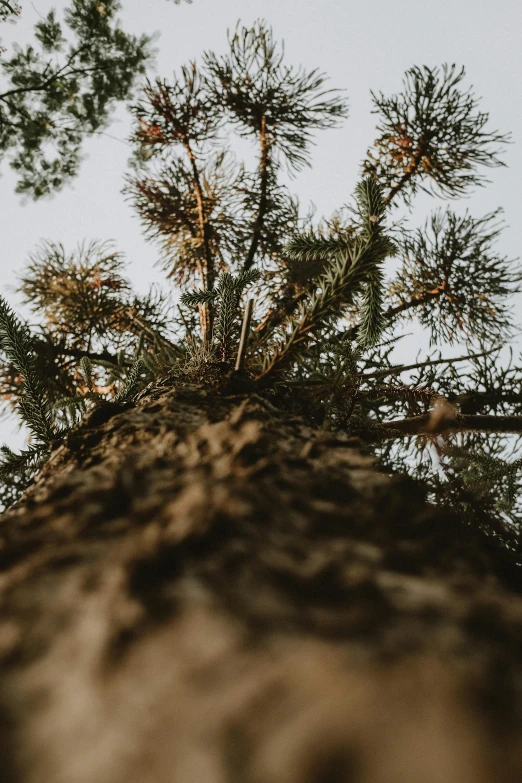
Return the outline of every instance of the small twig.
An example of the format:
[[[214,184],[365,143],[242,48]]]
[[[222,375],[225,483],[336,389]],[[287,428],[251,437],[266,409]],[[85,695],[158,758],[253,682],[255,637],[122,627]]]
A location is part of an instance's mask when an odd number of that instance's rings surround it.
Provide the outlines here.
[[[186,330],[186,340],[194,345],[195,345],[195,341],[190,329],[189,325],[182,310],[179,304],[177,307],[178,311]]]
[[[395,365],[385,369],[361,375],[363,379],[379,377],[385,376],[391,374],[398,374],[408,370],[416,369],[428,366],[432,366],[445,363],[449,364],[481,357],[486,356],[498,350],[499,346],[494,347],[494,348],[484,352],[451,358],[447,358],[435,359],[409,365]]]
[[[128,316],[153,338],[157,338],[168,348],[179,355],[182,355],[182,351],[174,344],[154,329],[133,312],[133,307],[128,307],[127,312]]]
[[[242,327],[240,342],[235,368],[236,371],[240,371],[243,367],[245,357],[248,343],[252,315],[254,304],[254,299],[249,299],[246,304]]]

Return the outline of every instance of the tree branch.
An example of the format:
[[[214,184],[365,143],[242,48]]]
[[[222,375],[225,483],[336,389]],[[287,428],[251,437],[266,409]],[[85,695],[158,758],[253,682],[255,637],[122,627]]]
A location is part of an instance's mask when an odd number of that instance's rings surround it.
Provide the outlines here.
[[[310,296],[309,291],[301,291],[283,303],[283,307],[279,306],[268,312],[263,320],[254,330],[258,333],[264,333],[257,344],[260,345],[268,339],[271,331],[281,324],[295,309],[300,303]],[[383,315],[384,319],[389,321],[399,314],[414,307],[420,306],[443,295],[447,288],[447,282],[443,281],[438,287],[389,309]],[[357,339],[359,326],[357,323],[347,331],[344,336],[352,340]]]
[[[130,318],[144,331],[153,339],[158,339],[162,342],[164,346],[171,350],[178,355],[182,355],[182,351],[173,343],[158,332],[145,321],[133,312],[133,308],[129,307],[125,311]]]
[[[384,314],[384,317],[389,320],[401,313],[414,307],[420,306],[432,300],[439,298],[447,289],[447,282],[443,281],[439,286],[415,297],[394,307],[389,308]]]
[[[421,306],[432,300],[440,297],[447,290],[447,285],[444,280],[441,285],[436,288],[394,307],[390,307],[383,315],[384,319],[388,321],[392,320],[395,316],[414,307]],[[357,339],[359,326],[357,323],[342,335],[352,340]]]
[[[55,357],[60,356],[70,356],[79,359],[86,357],[94,361],[100,361],[109,362],[117,365],[118,361],[117,357],[107,351],[95,352],[89,350],[63,346],[58,346],[50,342],[43,340],[36,340],[33,344],[36,351],[44,353],[51,352]]]
[[[84,50],[88,48],[91,44],[87,43],[72,52],[66,63],[57,71],[51,76],[39,85],[28,86],[24,87],[14,88],[5,92],[0,95],[0,100],[4,101],[7,98],[14,95],[32,92],[44,91],[63,74],[77,56]],[[92,68],[90,69],[75,69],[75,73],[82,73],[89,70],[99,70]]]
[[[522,404],[522,393],[512,392],[506,392],[501,388],[499,389],[493,389],[482,392],[465,392],[461,394],[457,394],[447,395],[448,401],[453,404],[458,404],[463,413],[474,413],[476,410],[485,405],[493,406],[503,403],[515,405]]]
[[[423,141],[404,174],[396,185],[392,187],[389,193],[384,199],[385,203],[389,204],[393,199],[409,181],[416,172],[425,153],[427,144]]]
[[[265,215],[267,210],[267,198],[269,167],[269,141],[266,130],[266,117],[264,114],[261,121],[260,138],[260,145],[261,149],[260,160],[260,178],[261,188],[258,211],[255,223],[251,242],[244,268],[246,270],[250,269],[254,262],[256,253],[259,245],[261,234],[263,228]]]
[[[215,281],[215,273],[214,266],[208,233],[208,225],[205,216],[203,190],[195,156],[191,146],[189,140],[185,137],[184,146],[189,158],[193,174],[201,238],[203,242],[204,255],[205,263],[203,268],[198,260],[198,265],[202,280],[202,284],[203,290],[213,290]],[[203,304],[199,306],[202,331],[203,342],[206,343],[210,341],[212,332],[212,311],[209,304]]]
[[[432,412],[418,416],[394,421],[384,422],[381,426],[394,432],[390,437],[402,436],[407,437],[425,434],[437,435],[452,432],[463,432],[514,433],[522,433],[522,416],[469,415],[457,414],[453,416],[444,416],[439,424],[435,421]]]
[[[434,366],[440,364],[450,364],[490,355],[498,350],[498,346],[489,350],[474,354],[465,355],[459,357],[435,359],[409,365],[396,365],[385,369],[361,375],[363,380],[370,378],[381,377],[391,374],[398,374],[404,371],[430,366]]]

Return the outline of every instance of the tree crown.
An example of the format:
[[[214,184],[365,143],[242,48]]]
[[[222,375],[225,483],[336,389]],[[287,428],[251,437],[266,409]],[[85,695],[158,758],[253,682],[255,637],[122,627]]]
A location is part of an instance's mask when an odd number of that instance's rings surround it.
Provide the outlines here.
[[[346,102],[318,70],[292,69],[264,21],[249,28],[239,26],[229,37],[228,54],[204,53],[201,66],[193,61],[170,79],[148,80],[133,106],[133,159],[125,190],[150,239],[159,244],[162,265],[183,294],[176,304],[160,291],[136,298],[123,275],[123,258],[110,246],[90,242],[71,255],[60,244],[45,243],[35,252],[20,284],[27,302],[44,317],[37,328],[20,323],[3,299],[0,311],[1,391],[5,399],[15,400],[34,434],[34,442],[21,456],[6,452],[2,473],[12,493],[26,482],[52,446],[89,406],[111,399],[122,405],[141,386],[165,375],[174,383],[209,383],[218,392],[254,390],[324,426],[344,429],[374,445],[385,465],[412,470],[427,483],[433,499],[456,506],[480,522],[488,515],[514,525],[519,518],[519,438],[522,431],[522,362],[513,359],[503,367],[500,351],[515,329],[507,298],[520,290],[521,268],[494,249],[502,226],[499,211],[477,218],[438,207],[420,228],[392,222],[395,208],[403,201],[410,205],[418,190],[456,199],[483,182],[482,166],[502,166],[501,149],[509,137],[489,130],[489,119],[470,89],[463,89],[464,69],[415,67],[407,72],[402,91],[392,97],[373,94],[379,136],[365,159],[350,209],[320,223],[303,214],[283,175],[309,164],[313,132],[334,127],[347,113]],[[76,0],[68,14],[68,24],[82,42],[91,23],[99,33],[99,42],[78,58],[115,58],[114,3],[102,17],[92,3]],[[406,365],[392,362],[403,322],[415,318],[428,330],[432,345],[464,343],[464,355],[448,358],[433,352]],[[71,116],[97,125],[112,100],[126,95],[132,72],[143,68],[144,43],[128,43],[138,60],[126,60],[127,87],[118,93],[111,77],[101,76],[100,114],[89,114],[92,94],[68,105]],[[64,49],[61,30],[50,16],[37,30],[41,45],[54,53]],[[254,143],[255,165],[238,160],[227,142],[232,131]],[[390,279],[389,260],[393,257],[397,271]]]

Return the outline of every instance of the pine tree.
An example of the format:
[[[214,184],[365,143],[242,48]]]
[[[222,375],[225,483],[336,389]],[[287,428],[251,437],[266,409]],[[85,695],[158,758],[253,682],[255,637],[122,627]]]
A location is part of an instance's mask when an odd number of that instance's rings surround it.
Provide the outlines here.
[[[481,166],[500,166],[508,136],[489,129],[489,120],[456,66],[411,68],[398,95],[373,94],[379,135],[365,158],[349,207],[321,221],[303,215],[286,177],[309,164],[313,132],[334,127],[347,115],[346,102],[320,72],[291,68],[265,22],[232,32],[227,55],[205,54],[172,78],[148,81],[133,107],[133,158],[125,190],[180,297],[157,290],[137,297],[124,275],[124,260],[111,244],[90,241],[70,253],[59,243],[45,242],[33,253],[19,287],[39,323],[22,323],[2,298],[0,302],[0,394],[17,409],[33,435],[24,453],[3,449],[4,514],[5,606],[21,622],[15,633],[6,628],[5,656],[30,675],[6,674],[9,713],[5,720],[6,765],[13,781],[119,780],[342,781],[355,774],[370,782],[427,780],[478,780],[486,767],[493,782],[516,779],[520,765],[520,506],[522,410],[522,361],[504,350],[516,332],[508,297],[520,291],[521,267],[495,250],[502,227],[500,210],[478,218],[438,207],[420,228],[394,216],[422,190],[449,202],[485,184]],[[448,357],[440,349],[398,365],[393,356],[405,322],[416,317],[435,348],[463,344],[462,355]],[[256,165],[238,159],[227,141],[234,133],[252,143]],[[416,729],[426,710],[449,729]],[[28,719],[24,751],[14,750]],[[433,746],[443,772],[433,778]]]
[[[252,387],[279,398],[292,390],[306,405],[318,426],[341,427],[374,444],[387,468],[406,468],[427,480],[418,451],[420,435],[426,460],[445,462],[444,453],[471,436],[480,453],[493,447],[490,433],[503,432],[517,437],[496,438],[493,458],[502,459],[511,448],[518,454],[519,370],[502,368],[499,350],[515,333],[508,297],[519,290],[522,277],[518,263],[499,255],[494,247],[502,228],[501,210],[479,218],[438,208],[420,229],[392,223],[393,208],[402,201],[410,204],[419,189],[456,199],[483,182],[480,165],[501,165],[501,147],[510,137],[487,130],[488,119],[471,90],[461,88],[465,72],[454,67],[413,68],[406,74],[402,92],[390,98],[373,94],[380,134],[363,163],[351,210],[313,225],[283,181],[283,175],[308,165],[313,130],[334,127],[347,113],[341,93],[326,87],[324,74],[288,67],[268,27],[261,21],[251,29],[239,27],[231,36],[229,55],[204,54],[201,66],[191,62],[171,83],[159,78],[144,87],[141,100],[134,105],[133,160],[126,191],[150,238],[160,246],[162,267],[184,292],[177,307],[160,290],[135,298],[122,274],[123,258],[109,247],[92,242],[71,255],[51,242],[36,251],[20,284],[27,303],[45,318],[29,338],[60,428],[76,421],[89,404],[114,396],[138,360],[142,385],[165,373],[194,380],[230,378],[238,350],[245,289],[256,306],[243,370]],[[389,350],[403,321],[416,317],[435,345],[465,344],[468,350],[458,360],[432,354],[405,367],[391,364]],[[252,171],[233,154],[227,141],[232,131],[253,142],[257,163]],[[11,361],[2,370],[4,396],[16,395],[18,374]],[[430,477],[433,499],[444,503],[447,493],[438,467]],[[499,498],[501,516],[518,525],[520,511],[515,493],[511,509]],[[86,387],[78,362],[91,361],[91,387]],[[398,256],[400,265],[393,280],[386,277],[387,261]],[[489,400],[506,400],[501,416]],[[459,401],[474,396],[474,410]]]

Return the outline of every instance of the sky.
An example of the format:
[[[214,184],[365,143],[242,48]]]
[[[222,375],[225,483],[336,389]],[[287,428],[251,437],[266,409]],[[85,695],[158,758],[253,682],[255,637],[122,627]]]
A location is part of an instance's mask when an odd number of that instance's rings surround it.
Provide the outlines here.
[[[120,16],[125,29],[137,34],[158,32],[156,62],[152,72],[167,78],[185,62],[199,58],[204,50],[226,51],[227,30],[233,30],[239,19],[247,25],[262,17],[273,27],[276,39],[284,41],[288,64],[320,69],[330,76],[329,86],[345,90],[350,115],[340,128],[318,133],[311,168],[300,173],[290,184],[305,208],[312,201],[319,215],[328,215],[348,201],[358,178],[360,163],[375,136],[376,117],[371,114],[371,89],[389,94],[400,90],[403,72],[414,65],[437,65],[446,62],[466,66],[466,85],[473,85],[482,109],[491,115],[489,129],[512,133],[513,142],[503,155],[507,168],[487,170],[491,184],[451,206],[458,212],[468,208],[476,218],[502,205],[507,227],[497,246],[500,252],[514,259],[520,255],[520,206],[522,202],[522,107],[520,88],[522,77],[522,4],[517,0],[438,0],[437,4],[423,0],[196,0],[178,5],[171,0],[124,0]],[[138,292],[147,290],[151,282],[164,280],[161,271],[154,265],[158,255],[156,247],[145,241],[138,221],[121,193],[130,150],[126,141],[130,127],[129,114],[120,106],[107,133],[88,140],[84,148],[85,156],[78,179],[47,201],[26,202],[14,193],[15,176],[4,164],[0,169],[0,269],[3,294],[20,310],[20,304],[13,289],[29,255],[42,239],[60,241],[70,250],[84,239],[113,240],[129,261],[128,273]],[[0,34],[8,52],[14,40],[22,44],[31,40],[33,24],[52,7],[60,11],[68,4],[62,0],[24,0],[21,19],[14,25],[3,25]],[[0,441],[19,446],[21,437],[14,420],[0,420]],[[439,203],[425,195],[417,201],[413,218],[420,224]],[[516,304],[522,321],[521,300]]]

